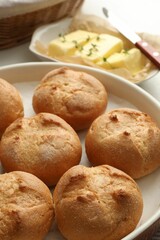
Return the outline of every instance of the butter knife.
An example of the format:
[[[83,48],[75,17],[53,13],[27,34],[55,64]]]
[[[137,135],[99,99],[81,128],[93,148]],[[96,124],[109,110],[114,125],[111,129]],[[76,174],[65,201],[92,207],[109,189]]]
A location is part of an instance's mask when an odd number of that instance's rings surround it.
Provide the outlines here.
[[[123,35],[128,39],[139,49],[145,54],[147,58],[151,60],[160,70],[160,53],[152,46],[147,42],[141,39],[140,36],[133,31],[130,26],[129,26],[120,18],[111,10],[104,7],[102,9],[104,14],[108,19],[111,24]]]

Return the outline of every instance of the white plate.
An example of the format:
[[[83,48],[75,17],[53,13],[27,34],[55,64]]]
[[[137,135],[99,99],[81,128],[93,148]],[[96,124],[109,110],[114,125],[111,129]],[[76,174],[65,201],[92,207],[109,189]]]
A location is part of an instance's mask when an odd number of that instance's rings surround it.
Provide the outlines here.
[[[130,107],[141,110],[151,115],[160,127],[160,104],[153,97],[136,85],[129,82],[119,77],[109,73],[95,69],[84,66],[69,64],[65,64],[67,66],[71,67],[72,69],[84,71],[97,77],[105,86],[109,95],[109,103],[107,109],[107,111],[114,108],[123,107]],[[44,63],[29,63],[12,65],[0,68],[0,77],[5,79],[14,85],[21,93],[23,99],[25,111],[25,116],[30,116],[34,114],[32,107],[32,99],[33,91],[35,87],[44,75],[51,70],[59,67],[64,66],[63,63]],[[137,181],[142,193],[144,201],[144,209],[142,217],[136,229],[130,234],[122,240],[133,240],[148,228],[160,218],[160,189],[159,185],[160,181],[160,168],[153,173]],[[60,234],[55,226],[45,239],[47,240],[55,239],[58,240],[62,240],[63,238]],[[87,165],[87,162],[84,147],[84,140],[86,132],[82,131],[79,135],[83,146],[83,153],[82,157],[81,164]]]
[[[56,59],[48,56],[44,53],[39,51],[36,47],[36,43],[37,41],[47,48],[48,45],[50,41],[58,37],[60,35],[58,34],[63,34],[67,33],[69,27],[72,20],[72,18],[66,18],[64,19],[59,21],[55,23],[45,25],[40,27],[36,29],[32,36],[32,38],[29,46],[29,50],[37,56],[40,60],[45,61],[52,61],[59,62]],[[156,75],[159,72],[156,68],[149,73],[145,79],[146,80],[150,79],[151,78]],[[140,81],[136,83],[139,83],[145,81],[143,80]]]
[[[53,61],[57,62],[59,61],[55,59],[50,57],[45,54],[41,53],[37,50],[35,46],[37,41],[41,42],[43,46],[47,47],[50,41],[56,38],[58,38],[59,34],[63,34],[67,33],[69,26],[72,20],[72,18],[66,18],[64,19],[59,21],[55,23],[45,25],[40,27],[36,29],[32,36],[31,42],[29,47],[30,51],[34,53],[40,60],[45,61]]]

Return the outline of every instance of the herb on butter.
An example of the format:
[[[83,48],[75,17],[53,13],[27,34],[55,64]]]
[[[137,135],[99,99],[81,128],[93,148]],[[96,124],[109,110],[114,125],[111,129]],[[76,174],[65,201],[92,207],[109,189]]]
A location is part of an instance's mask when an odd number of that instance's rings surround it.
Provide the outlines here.
[[[97,45],[92,43],[91,42],[92,48],[89,49],[89,54],[88,52],[87,56],[91,56],[93,52],[97,52],[98,50]]]
[[[97,45],[92,43],[91,45],[92,45],[94,51],[98,51]]]
[[[125,54],[128,54],[129,56],[129,50],[128,49],[124,49],[122,52]]]
[[[60,33],[59,35],[59,39],[60,38],[62,42],[66,42],[65,35],[64,35]]]
[[[76,40],[71,41],[75,44],[75,48],[78,48],[78,44]]]
[[[91,56],[92,54],[93,48],[90,48],[89,50],[89,54],[88,52],[87,56]]]
[[[82,52],[83,50],[83,46],[80,45],[79,47],[79,51]]]
[[[86,40],[88,42],[90,40],[90,36],[88,36]]]
[[[97,36],[96,40],[99,41],[100,40],[100,36]]]
[[[113,67],[110,62],[108,62],[108,61],[107,57],[103,57],[103,62],[104,62],[108,63],[109,66],[113,69]]]

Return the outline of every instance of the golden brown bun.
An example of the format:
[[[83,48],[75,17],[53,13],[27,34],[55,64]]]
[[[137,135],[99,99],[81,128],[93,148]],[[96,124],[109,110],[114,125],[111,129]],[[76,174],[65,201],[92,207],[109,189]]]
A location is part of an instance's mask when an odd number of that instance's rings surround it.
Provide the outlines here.
[[[41,113],[29,118],[22,118],[18,119],[7,128],[2,138],[0,145],[0,159],[2,163],[3,168],[8,172],[17,170],[31,173],[35,175],[43,181],[50,186],[55,185],[64,172],[73,166],[79,163],[81,158],[82,149],[80,141],[78,136],[71,126],[58,116],[48,113]]]
[[[0,235],[0,239],[7,240],[40,240],[44,239],[50,228],[53,221],[54,216],[53,199],[49,189],[43,182],[36,177],[31,174],[19,171],[3,174],[0,175]]]
[[[5,130],[12,122],[18,118],[23,116],[24,115],[23,110],[23,104],[19,93],[17,89],[12,85],[8,82],[3,79],[0,78],[0,138]]]
[[[58,226],[63,236],[68,240],[119,240],[134,230],[142,214],[143,202],[141,193],[137,185],[132,178],[131,178],[123,172],[110,166],[105,165],[89,168],[79,165],[70,169],[62,176],[55,189],[54,193],[55,211],[55,215]]]
[[[151,173],[160,166],[160,130],[156,124],[151,118],[150,116],[145,113],[132,109],[128,109],[120,108],[106,113],[95,120],[91,126],[86,137],[85,146],[86,144],[86,151],[89,161],[95,165],[106,164],[113,166],[129,174],[132,178],[137,179]]]
[[[63,67],[54,70],[48,73],[42,80],[35,90],[33,97],[33,107],[36,113],[43,112],[49,112],[58,115],[66,121],[76,130],[84,129],[90,126],[90,125],[94,119],[104,112],[107,105],[107,95],[106,91],[104,87],[100,81],[94,77],[84,72],[75,71],[65,67]]]

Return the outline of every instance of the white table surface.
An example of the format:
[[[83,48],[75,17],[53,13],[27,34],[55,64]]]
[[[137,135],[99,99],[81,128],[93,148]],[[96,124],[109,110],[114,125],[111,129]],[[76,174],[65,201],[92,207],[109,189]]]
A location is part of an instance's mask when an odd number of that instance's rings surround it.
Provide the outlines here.
[[[119,0],[110,0],[110,5],[114,7],[119,16],[121,16],[135,31],[140,32],[147,32],[160,35],[160,30],[159,26],[160,20],[160,15],[159,11],[160,7],[160,0]],[[39,61],[39,59],[35,56],[28,50],[29,42],[24,44],[17,47],[12,48],[0,51],[0,67],[7,65],[18,63],[31,62]],[[80,10],[85,13],[97,15],[103,17],[102,10],[102,6],[107,6],[108,0],[85,0],[85,1]],[[157,75],[146,81],[138,85],[148,92],[153,96],[160,102],[160,72]],[[160,229],[159,231],[152,240],[160,240]]]

